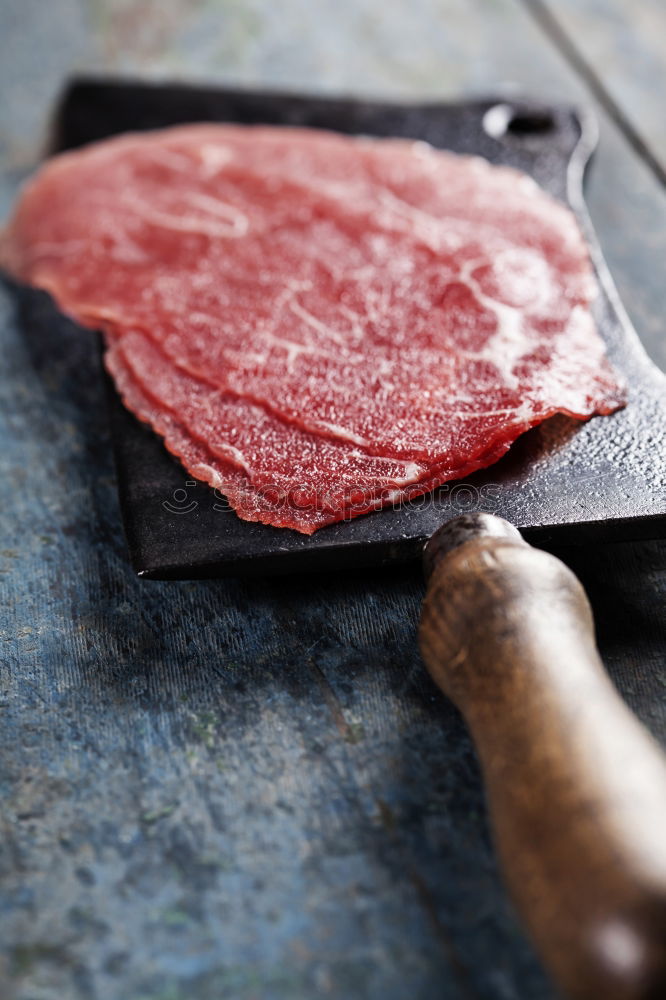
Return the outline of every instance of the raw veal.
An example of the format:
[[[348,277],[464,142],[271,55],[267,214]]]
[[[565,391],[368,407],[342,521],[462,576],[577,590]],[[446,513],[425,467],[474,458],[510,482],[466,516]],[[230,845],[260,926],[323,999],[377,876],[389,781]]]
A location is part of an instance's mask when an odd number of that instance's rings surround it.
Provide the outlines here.
[[[324,132],[274,127],[198,125],[115,138],[53,159],[28,183],[0,243],[0,264],[16,278],[50,291],[62,309],[83,324],[107,332],[107,364],[127,405],[156,430],[193,475],[222,489],[241,517],[305,532],[421,493],[497,460],[523,431],[558,412],[581,418],[615,411],[624,401],[623,389],[609,364],[588,308],[595,289],[586,247],[573,215],[516,170],[435,150],[420,142],[355,138]]]

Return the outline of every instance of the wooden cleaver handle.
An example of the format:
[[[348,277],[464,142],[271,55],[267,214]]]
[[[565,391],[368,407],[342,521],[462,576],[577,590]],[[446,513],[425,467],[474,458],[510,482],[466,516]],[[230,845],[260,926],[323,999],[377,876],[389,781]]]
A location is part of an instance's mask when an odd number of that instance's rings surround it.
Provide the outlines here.
[[[489,515],[472,513],[447,524],[427,543],[425,559],[429,581],[419,629],[422,655],[435,682],[457,704],[469,726],[482,764],[497,848],[510,891],[546,966],[569,997],[590,1000],[666,999],[666,761],[657,745],[625,706],[606,675],[595,644],[593,618],[584,590],[573,574],[555,557],[530,547],[508,523]]]

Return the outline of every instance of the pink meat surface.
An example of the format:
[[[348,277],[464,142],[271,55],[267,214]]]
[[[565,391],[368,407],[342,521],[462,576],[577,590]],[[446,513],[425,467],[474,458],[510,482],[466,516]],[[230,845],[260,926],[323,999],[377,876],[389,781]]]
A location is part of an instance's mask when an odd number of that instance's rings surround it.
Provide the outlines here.
[[[193,377],[169,361],[150,338],[138,331],[127,331],[121,336],[112,335],[107,364],[111,371],[119,364],[143,391],[175,416],[183,428],[195,439],[204,443],[213,455],[243,470],[254,488],[271,496],[288,498],[292,502],[331,513],[388,495],[415,496],[460,475],[460,466],[427,466],[413,462],[368,454],[349,442],[320,437],[278,420],[264,409],[244,399],[214,390],[206,383]],[[464,472],[489,464],[487,449],[479,455],[469,455]],[[507,442],[492,443],[493,460],[509,447]]]
[[[433,490],[448,478],[454,478],[443,470],[433,472],[417,483],[403,487],[387,487],[375,490],[356,488],[343,507],[321,510],[298,488],[286,491],[269,484],[259,487],[245,470],[227,459],[183,424],[177,415],[150,394],[126,360],[123,351],[119,349],[121,338],[108,333],[109,347],[106,356],[106,364],[127,407],[162,436],[169,451],[178,458],[195,477],[207,483],[223,495],[242,519],[279,527],[288,527],[309,535],[319,528],[343,519],[348,520],[391,504],[396,508]],[[470,474],[497,461],[510,445],[501,442],[482,455],[477,456],[456,472],[456,478]]]
[[[425,490],[498,457],[524,430],[559,411],[582,419],[623,405],[623,389],[607,360],[588,308],[594,286],[584,241],[572,214],[518,171],[435,150],[422,143],[351,138],[331,133],[285,128],[199,125],[116,138],[53,159],[28,184],[0,243],[0,264],[17,278],[50,291],[63,310],[85,325],[114,331],[114,378],[120,369],[187,438],[241,473],[254,490],[271,486],[310,505],[319,518],[340,519],[361,494],[376,503],[410,486]]]
[[[334,512],[364,493],[372,494],[384,489],[404,487],[429,475],[428,466],[415,462],[368,454],[349,442],[323,438],[281,421],[255,403],[212,388],[205,382],[192,376],[169,360],[149,337],[139,331],[125,331],[110,350],[121,355],[124,366],[153,398],[177,415],[179,422],[196,438],[204,442],[212,453],[242,469],[256,489],[273,488],[276,494],[298,498],[303,503]]]

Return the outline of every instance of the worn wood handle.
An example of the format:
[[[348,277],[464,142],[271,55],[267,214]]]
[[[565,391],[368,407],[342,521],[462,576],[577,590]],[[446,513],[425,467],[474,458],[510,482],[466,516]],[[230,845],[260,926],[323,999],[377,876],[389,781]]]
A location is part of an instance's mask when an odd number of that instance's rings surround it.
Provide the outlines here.
[[[470,728],[482,764],[497,848],[509,889],[546,965],[568,996],[582,1000],[629,1000],[666,998],[666,761],[657,745],[621,701],[606,674],[596,649],[591,611],[581,584],[559,559],[526,545],[516,530],[500,519],[481,514],[463,516],[440,530],[426,547],[426,566],[429,582],[420,625],[420,646],[425,663],[437,684],[460,708]]]

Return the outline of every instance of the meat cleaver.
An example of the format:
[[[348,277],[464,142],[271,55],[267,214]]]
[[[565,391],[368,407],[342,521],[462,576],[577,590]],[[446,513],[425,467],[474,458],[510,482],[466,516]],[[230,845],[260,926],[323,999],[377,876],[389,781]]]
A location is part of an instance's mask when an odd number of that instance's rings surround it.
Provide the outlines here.
[[[659,749],[621,701],[607,677],[596,649],[590,608],[579,582],[559,560],[528,545],[525,538],[540,544],[659,536],[666,526],[666,378],[649,363],[620,304],[590,226],[582,196],[582,174],[595,142],[595,123],[581,110],[509,99],[411,106],[193,87],[89,80],[74,82],[61,101],[55,132],[56,149],[69,148],[122,131],[201,120],[279,123],[424,139],[436,145],[519,167],[575,210],[589,241],[599,287],[595,316],[613,361],[630,383],[630,402],[625,411],[581,425],[558,417],[525,434],[501,462],[459,484],[448,484],[431,498],[323,529],[311,538],[239,520],[207,487],[193,482],[150,432],[125,411],[111,388],[111,414],[125,527],[134,566],[141,576],[157,578],[282,573],[383,564],[417,557],[424,549],[428,584],[419,633],[423,658],[436,683],[460,708],[469,724],[484,770],[497,847],[510,890],[544,961],[568,996],[582,1000],[654,1000],[666,996],[666,764]]]

